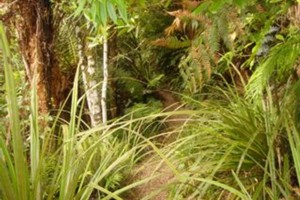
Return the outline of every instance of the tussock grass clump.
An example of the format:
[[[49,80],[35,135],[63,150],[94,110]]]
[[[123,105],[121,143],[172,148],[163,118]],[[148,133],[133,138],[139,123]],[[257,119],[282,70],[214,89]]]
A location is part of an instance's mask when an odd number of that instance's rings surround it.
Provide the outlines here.
[[[199,108],[197,112],[184,129],[182,137],[166,147],[166,152],[171,151],[173,152],[171,160],[178,163],[178,169],[181,176],[185,177],[183,182],[179,181],[173,183],[170,198],[175,199],[289,199],[295,199],[299,197],[296,192],[298,187],[298,166],[299,152],[295,144],[299,141],[299,133],[295,127],[295,123],[290,112],[291,109],[283,108],[289,98],[289,94],[282,98],[279,103],[274,101],[269,91],[264,97],[250,100],[237,95],[230,89],[229,91],[221,90],[225,98],[217,100],[208,100],[205,102],[199,102]]]

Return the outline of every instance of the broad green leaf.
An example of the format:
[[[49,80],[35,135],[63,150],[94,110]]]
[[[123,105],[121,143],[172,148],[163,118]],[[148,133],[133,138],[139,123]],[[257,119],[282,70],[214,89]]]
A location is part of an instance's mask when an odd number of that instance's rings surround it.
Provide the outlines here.
[[[97,15],[98,17],[100,13],[99,12],[100,3],[98,2],[96,2],[94,7],[93,5],[91,9],[88,9],[89,14],[90,13],[92,21],[95,23],[96,21],[96,23],[100,23],[98,18]]]
[[[214,3],[211,4],[209,8],[209,10],[213,13],[214,13],[220,10],[222,6],[223,7],[225,5],[226,1],[222,0],[215,0]]]
[[[79,15],[83,12],[84,8],[84,7],[86,4],[86,0],[80,0],[79,3],[78,7],[77,8],[74,13],[74,16],[78,16]]]
[[[107,9],[109,16],[114,23],[117,24],[117,15],[114,7],[112,3],[108,2],[107,3]]]
[[[241,0],[233,0],[233,4],[234,3],[240,7],[241,8],[243,8],[248,2],[249,1]]]
[[[284,36],[280,34],[278,34],[274,37],[277,37],[275,38],[281,41],[285,41]]]
[[[149,87],[153,87],[157,86],[160,82],[163,77],[164,79],[164,74],[161,74],[157,76],[151,80],[150,80],[148,85]]]
[[[108,21],[107,18],[107,13],[106,4],[104,3],[102,3],[99,5],[100,9],[100,16],[101,24],[104,26],[106,26]]]
[[[117,6],[120,17],[126,22],[128,21],[127,14],[126,6],[125,1],[121,0],[117,0]]]
[[[211,3],[211,2],[206,1],[206,2],[200,4],[193,12],[193,14],[198,14],[202,13],[202,12],[207,10],[209,7]]]

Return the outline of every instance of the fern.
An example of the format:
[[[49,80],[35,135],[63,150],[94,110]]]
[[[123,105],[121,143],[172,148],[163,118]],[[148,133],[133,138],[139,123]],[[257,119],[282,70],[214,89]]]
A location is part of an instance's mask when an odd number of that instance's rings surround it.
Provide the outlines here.
[[[164,47],[172,49],[177,49],[189,47],[191,45],[191,41],[190,40],[186,38],[182,40],[180,40],[176,37],[168,37],[166,38],[161,38],[151,42],[152,45]]]
[[[68,22],[62,23],[59,27],[58,35],[56,36],[56,40],[54,44],[54,50],[58,60],[61,65],[61,69],[64,71],[74,71],[74,66],[75,68],[78,60],[77,55],[77,41],[75,31],[75,24],[70,22],[72,20],[68,20]]]
[[[204,85],[204,83],[210,79],[212,72],[212,57],[206,49],[205,44],[204,46],[203,41],[200,37],[196,42],[195,40],[189,51],[188,55],[182,58],[181,62],[179,63],[179,67],[182,78],[183,76],[185,86],[184,87],[192,94],[197,92],[201,90]]]
[[[229,33],[229,23],[225,14],[222,13],[224,12],[221,12],[221,16],[217,17],[216,19],[217,29],[218,27],[218,32],[223,41],[225,45],[228,49],[232,49],[232,41],[230,40]]]
[[[188,9],[183,6],[182,9],[173,11],[167,13],[175,18],[172,24],[165,29],[165,38],[154,41],[153,44],[160,46],[176,48],[182,47],[183,44],[178,41],[174,40],[174,35],[178,36],[178,33],[183,34],[191,40],[190,48],[188,48],[187,55],[184,56],[179,64],[180,73],[184,81],[184,87],[191,93],[200,92],[205,83],[209,81],[213,72],[213,67],[217,65],[219,54],[224,53],[225,49],[232,50],[233,48],[233,40],[230,35],[231,33],[240,34],[242,33],[241,20],[239,17],[237,9],[233,6],[229,6],[224,0],[221,7],[216,5],[219,3],[212,4],[216,6],[209,5],[210,9],[203,9],[201,12],[198,8],[205,4],[200,4],[200,6],[193,11]]]
[[[212,55],[218,51],[219,51],[220,47],[220,34],[218,32],[218,28],[216,24],[213,24],[212,26],[208,28],[207,32],[206,36],[207,34],[207,45],[209,48],[209,53]]]
[[[247,86],[247,96],[254,98],[259,96],[263,92],[272,76],[275,72],[280,82],[291,73],[290,72],[293,68],[297,61],[300,55],[300,36],[296,36],[288,39],[285,43],[281,43],[271,49],[270,55],[268,57],[257,69],[251,77]]]

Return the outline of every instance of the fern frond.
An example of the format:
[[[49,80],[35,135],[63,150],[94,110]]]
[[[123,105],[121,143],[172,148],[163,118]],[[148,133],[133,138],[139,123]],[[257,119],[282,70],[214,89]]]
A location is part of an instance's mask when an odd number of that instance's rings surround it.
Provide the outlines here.
[[[218,31],[217,25],[216,24],[212,24],[214,25],[210,26],[206,32],[205,37],[207,38],[206,43],[206,47],[207,45],[210,54],[212,55],[219,51],[220,47],[220,35]]]
[[[63,24],[59,26],[59,33],[56,38],[56,40],[54,44],[54,50],[58,60],[61,65],[62,70],[65,71],[70,71],[72,67],[76,66],[77,61],[78,63],[77,52],[77,41],[75,31],[75,24],[69,21],[71,21],[70,19],[68,22],[62,23]]]
[[[212,64],[213,57],[208,51],[206,46],[201,38],[199,40],[195,41],[189,51],[189,54],[182,59],[179,65],[180,72],[182,77],[184,80],[185,87],[189,92],[193,94],[199,91],[203,88],[205,82],[206,82],[211,78],[212,70],[213,65]]]
[[[164,30],[164,32],[166,36],[170,36],[174,34],[176,30],[177,31],[183,31],[182,28],[182,23],[180,19],[179,18],[175,18],[172,24]]]
[[[179,69],[181,76],[183,79],[183,86],[189,93],[193,94],[197,92],[199,87],[198,86],[196,79],[194,70],[195,68],[196,67],[192,65],[191,60],[192,59],[190,55],[182,57],[181,61],[179,64]]]
[[[189,39],[185,38],[184,40],[180,40],[176,37],[168,37],[166,38],[161,38],[151,42],[152,45],[164,47],[172,49],[178,49],[187,47],[191,46],[191,41]]]
[[[185,31],[189,29],[187,28],[191,28],[191,30],[194,30],[199,27],[199,24],[201,24],[204,28],[209,27],[212,23],[211,19],[210,19],[204,15],[196,15],[190,11],[188,10],[175,10],[177,11],[167,12],[170,15],[175,17],[174,21],[173,22],[170,26],[165,29],[165,34],[169,36],[170,35],[171,35],[176,31],[184,32]]]
[[[272,48],[269,56],[257,69],[251,77],[248,84],[246,88],[247,89],[247,93],[248,98],[250,97],[254,98],[259,96],[263,91],[266,87],[273,74],[276,72],[276,74],[279,79],[283,79],[291,71],[298,60],[300,55],[300,37],[299,36],[291,38],[286,42],[278,45]]]
[[[219,34],[225,45],[228,49],[232,49],[233,47],[233,45],[229,35],[229,23],[227,18],[226,15],[222,14],[222,12],[221,11],[221,16],[216,18],[215,21]]]
[[[212,70],[211,59],[212,61],[211,55],[203,48],[201,48],[200,51],[199,60],[201,64],[201,65],[203,68],[202,73],[205,73],[207,77],[205,78],[209,80],[211,78]]]

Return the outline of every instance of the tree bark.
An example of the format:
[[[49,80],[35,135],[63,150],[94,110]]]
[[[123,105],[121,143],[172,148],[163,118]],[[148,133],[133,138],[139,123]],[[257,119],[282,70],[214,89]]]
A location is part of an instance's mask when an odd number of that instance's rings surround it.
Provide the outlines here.
[[[33,81],[33,77],[36,76],[37,83],[37,90],[39,109],[40,114],[47,114],[52,106],[52,102],[58,101],[57,84],[60,82],[61,74],[52,52],[53,42],[53,34],[54,30],[52,25],[52,13],[50,0],[23,0],[17,2],[14,8],[16,11],[16,21],[15,25],[17,30],[20,47],[25,67],[27,79],[32,87]]]
[[[91,121],[92,128],[98,125],[102,120],[101,116],[100,99],[100,95],[99,88],[96,83],[98,83],[96,73],[99,70],[96,70],[94,57],[93,56],[92,47],[86,42],[86,38],[85,34],[82,34],[82,30],[78,27],[77,26],[76,30],[78,41],[78,50],[79,62],[78,64],[81,69],[82,73],[82,77],[85,91],[86,93],[86,97],[89,110],[89,114]]]

